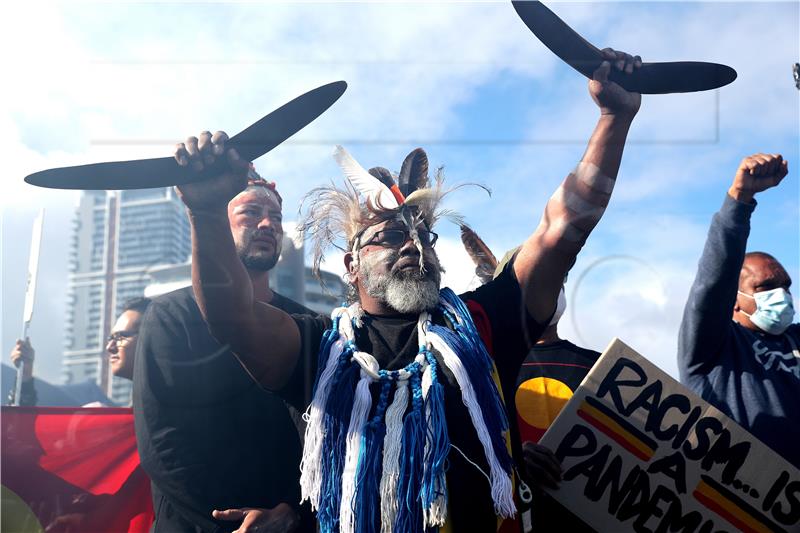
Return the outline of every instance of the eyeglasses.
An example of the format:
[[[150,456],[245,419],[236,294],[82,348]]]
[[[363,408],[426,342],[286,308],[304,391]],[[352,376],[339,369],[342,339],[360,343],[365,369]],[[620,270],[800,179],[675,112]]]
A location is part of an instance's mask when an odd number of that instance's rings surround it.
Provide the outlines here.
[[[386,229],[377,232],[367,241],[361,245],[362,247],[372,244],[382,246],[394,247],[403,245],[410,237],[410,232],[406,229]],[[424,229],[418,229],[417,234],[423,246],[433,247],[438,239],[438,234]]]
[[[107,339],[107,343],[114,342],[118,344],[126,344],[132,340],[132,338],[136,336],[139,332],[125,331],[119,331],[113,333],[109,335]]]

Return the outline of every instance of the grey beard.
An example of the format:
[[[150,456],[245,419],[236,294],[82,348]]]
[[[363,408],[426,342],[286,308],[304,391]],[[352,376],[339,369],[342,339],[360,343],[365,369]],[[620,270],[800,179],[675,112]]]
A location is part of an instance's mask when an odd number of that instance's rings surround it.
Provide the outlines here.
[[[435,308],[439,302],[439,282],[432,279],[399,279],[391,276],[388,281],[384,295],[385,302],[394,309],[403,314],[414,313],[420,313]]]
[[[371,268],[372,264],[383,261],[396,252],[391,249],[382,254],[375,254],[367,261],[363,261],[360,268],[363,274],[364,288],[369,295],[382,301],[398,312],[404,314],[419,313],[435,308],[439,302],[440,270],[438,264],[429,269],[424,273],[418,271],[390,273],[385,275],[371,275]]]

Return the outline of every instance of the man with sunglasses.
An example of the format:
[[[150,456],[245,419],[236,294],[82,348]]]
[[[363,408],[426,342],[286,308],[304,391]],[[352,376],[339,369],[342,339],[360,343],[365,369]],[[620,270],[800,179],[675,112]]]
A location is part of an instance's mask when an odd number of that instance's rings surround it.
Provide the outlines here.
[[[192,217],[194,290],[214,337],[231,345],[232,352],[259,384],[297,403],[306,351],[318,352],[317,392],[309,409],[300,483],[304,497],[312,503],[323,531],[429,531],[445,525],[452,531],[497,531],[501,519],[511,521],[517,510],[511,478],[516,477],[504,436],[508,428],[499,389],[511,396],[522,358],[553,315],[564,276],[607,206],[617,175],[628,130],[640,104],[640,94],[629,93],[607,78],[612,68],[629,73],[641,65],[641,60],[609,49],[588,90],[600,110],[599,120],[581,161],[548,202],[540,224],[499,277],[460,298],[440,287],[441,269],[434,247],[433,225],[444,212],[436,207],[446,193],[439,175],[433,183],[428,179],[428,157],[418,148],[405,159],[395,182],[393,174],[380,166],[366,171],[339,146],[334,156],[350,184],[346,188],[322,187],[309,192],[304,227],[312,242],[316,266],[334,240],[345,247],[344,263],[352,297],[350,306],[337,309],[331,318],[291,316],[259,301],[249,288],[246,272],[236,259],[235,245],[222,218],[226,202],[243,188],[247,163],[220,141],[178,150],[174,155],[179,164],[198,170],[224,156],[228,170],[214,178],[178,187]],[[520,524],[506,524],[503,531],[520,531]]]
[[[120,315],[112,328],[105,347],[107,352],[112,375],[132,381],[138,333],[142,318],[151,300],[145,297],[131,299],[126,302]]]
[[[114,325],[109,336],[106,341],[106,355],[108,356],[112,374],[117,377],[132,380],[136,347],[136,341],[142,317],[150,302],[148,298],[140,297],[129,300],[124,303],[122,311]],[[16,367],[25,360],[21,397],[18,405],[25,406],[36,406],[38,400],[33,378],[33,368],[35,351],[28,338],[24,341],[18,339],[10,355],[11,361]],[[9,403],[13,403],[14,389],[9,394]]]

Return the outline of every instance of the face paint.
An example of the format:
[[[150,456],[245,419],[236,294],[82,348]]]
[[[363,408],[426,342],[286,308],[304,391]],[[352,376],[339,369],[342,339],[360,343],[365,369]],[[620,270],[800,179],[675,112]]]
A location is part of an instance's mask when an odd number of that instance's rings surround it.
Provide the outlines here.
[[[439,302],[439,288],[441,277],[441,271],[434,253],[432,261],[429,253],[427,262],[429,266],[425,271],[394,268],[397,263],[401,258],[398,250],[393,248],[386,248],[362,255],[359,265],[360,279],[367,294],[383,302],[400,313],[418,313],[434,308]]]
[[[251,186],[234,198],[229,204],[229,220],[234,241],[239,258],[248,269],[254,271],[267,271],[273,268],[279,259],[283,237],[280,204],[274,194],[265,187],[261,186]]]

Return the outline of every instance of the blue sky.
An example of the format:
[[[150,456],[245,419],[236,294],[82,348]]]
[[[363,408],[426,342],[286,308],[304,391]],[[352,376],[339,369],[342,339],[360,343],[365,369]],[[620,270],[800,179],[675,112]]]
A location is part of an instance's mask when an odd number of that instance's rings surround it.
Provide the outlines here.
[[[342,143],[365,166],[381,165],[397,170],[404,156],[418,145],[426,148],[433,165],[444,165],[449,182],[478,181],[493,189],[491,199],[476,188],[453,194],[449,206],[461,211],[499,257],[534,230],[548,196],[580,158],[598,114],[586,91],[586,80],[552,55],[524,26],[508,2],[454,3],[326,3],[192,2],[156,3],[56,2],[6,7],[0,37],[12,77],[1,89],[0,137],[7,160],[2,182],[2,357],[6,359],[21,326],[22,292],[30,226],[39,206],[47,207],[40,287],[31,335],[38,352],[37,373],[55,381],[60,365],[68,228],[77,193],[36,189],[21,182],[25,174],[54,166],[170,154],[171,144],[204,129],[238,131],[286,100],[323,83],[344,78],[351,86],[340,102],[292,140],[255,162],[260,173],[278,181],[290,220],[304,191],[339,176],[331,155],[334,143]],[[790,66],[800,59],[799,2],[569,2],[548,5],[592,43],[640,54],[645,61],[702,60],[725,63],[738,70],[738,80],[716,92],[645,97],[632,131],[611,206],[572,270],[571,282],[583,275],[578,292],[567,286],[571,305],[561,332],[581,345],[600,350],[616,335],[674,376],[677,327],[711,216],[718,208],[740,159],[756,151],[780,152],[790,161],[790,173],[780,188],[760,195],[749,246],[776,254],[796,281],[800,274],[799,184],[800,95],[793,83]],[[464,290],[472,283],[471,266],[457,243],[457,229],[442,223],[440,251],[451,287]]]

